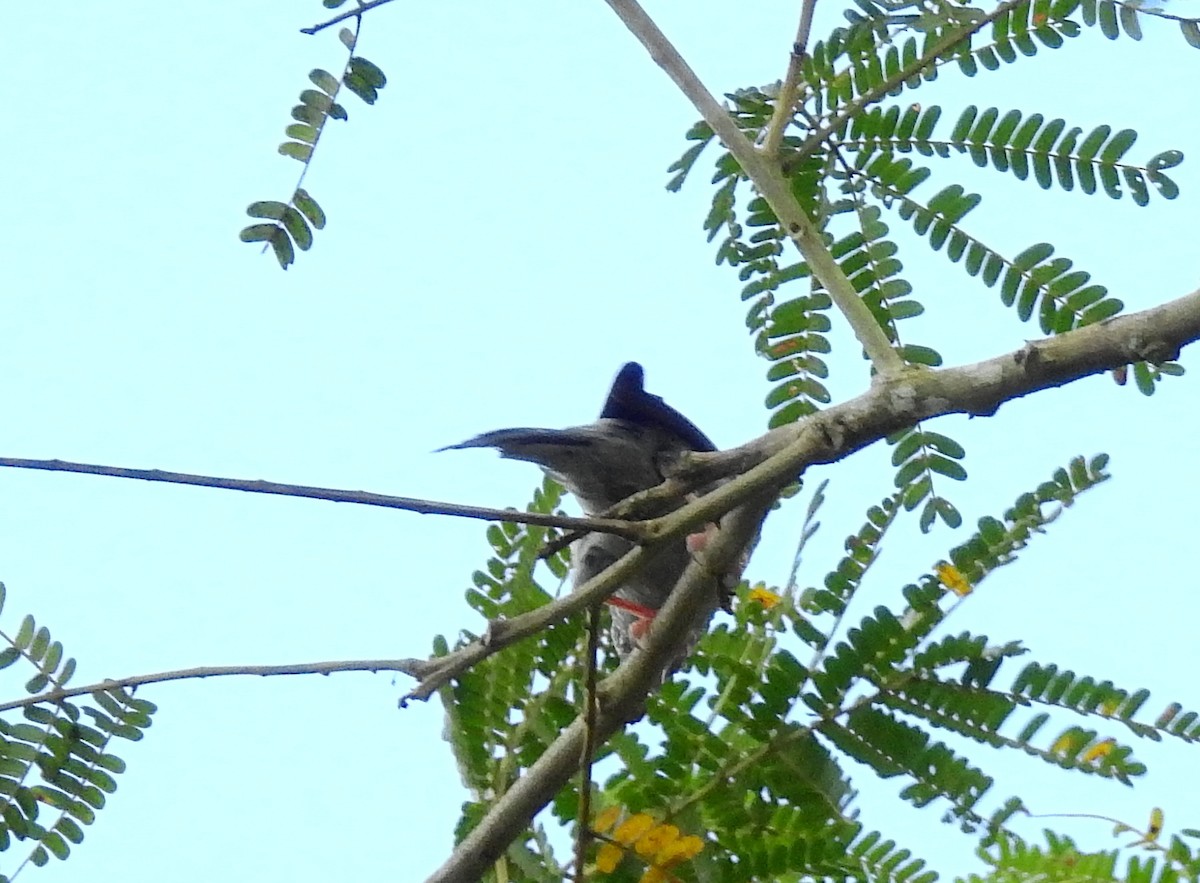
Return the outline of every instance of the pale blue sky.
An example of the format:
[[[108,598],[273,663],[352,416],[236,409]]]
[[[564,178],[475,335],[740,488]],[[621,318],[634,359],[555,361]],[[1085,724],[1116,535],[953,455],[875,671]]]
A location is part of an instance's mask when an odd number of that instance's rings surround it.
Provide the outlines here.
[[[344,55],[333,31],[311,39],[297,30],[324,17],[322,5],[275,2],[60,7],[17,15],[0,40],[9,73],[1,182],[8,212],[0,274],[7,305],[0,355],[6,429],[0,453],[323,485],[498,506],[523,505],[538,473],[485,452],[429,453],[481,431],[508,425],[572,425],[594,418],[614,371],[629,358],[645,364],[648,384],[726,447],[765,429],[766,365],[752,356],[734,273],[715,266],[701,231],[710,157],[680,196],[662,190],[695,113],[602,2],[393,4],[368,15],[360,50],[390,76],[376,108],[347,99],[351,122],[330,128],[306,183],[330,221],[288,273],[236,237],[249,201],[287,198],[300,166],[274,153],[310,67],[340,68]],[[6,632],[32,611],[81,663],[77,683],[179,667],[424,655],[434,634],[480,627],[461,595],[487,554],[481,523],[349,506],[71,475],[0,471],[0,577],[7,585]],[[395,709],[409,682],[385,674],[190,682],[143,689],[162,709],[144,743],[116,748],[130,763],[117,792],[70,862],[26,873],[48,880],[418,880],[445,858],[462,795],[436,704]],[[969,484],[945,488],[969,521],[1002,510],[1076,453],[1110,452],[1115,480],[1088,495],[1014,565],[990,579],[950,626],[1028,642],[1035,658],[1155,692],[1149,706],[1200,704],[1192,669],[1196,579],[1192,562],[1197,380],[1189,375],[1148,400],[1103,376],[1006,406],[991,420],[944,419],[934,426],[966,444]],[[1009,254],[1046,238],[1136,309],[1196,288],[1196,120],[1178,101],[1200,58],[1172,29],[1147,25],[1144,43],[1107,44],[1096,31],[998,74],[945,72],[921,103],[996,105],[1140,131],[1134,161],[1174,146],[1190,156],[1175,172],[1185,196],[1142,209],[1101,196],[1049,194],[954,159],[938,181],[959,180],[986,196],[968,226]],[[1169,826],[1198,825],[1196,753],[1176,744],[1136,743],[1152,772],[1133,790],[982,750],[975,757],[998,778],[997,797],[1019,792],[1044,811],[1110,813],[1137,823],[1162,804]],[[770,82],[782,74],[799,4],[776,0],[746,5],[700,0],[647,6],[714,92]],[[1033,336],[991,292],[936,256],[888,216],[926,316],[907,325],[954,364],[995,355]],[[813,476],[831,478],[830,501],[800,580],[816,583],[892,479],[886,451],[878,447]],[[971,840],[891,798],[899,788],[856,770],[864,819],[951,872],[968,869]],[[893,531],[862,608],[885,602],[968,534],[940,529],[923,538],[912,518]],[[803,506],[792,504],[773,516],[750,577],[784,580]],[[862,363],[843,357],[831,387],[840,398],[863,388]],[[824,0],[816,32],[827,30],[840,5]],[[1069,828],[1109,845],[1102,823]]]

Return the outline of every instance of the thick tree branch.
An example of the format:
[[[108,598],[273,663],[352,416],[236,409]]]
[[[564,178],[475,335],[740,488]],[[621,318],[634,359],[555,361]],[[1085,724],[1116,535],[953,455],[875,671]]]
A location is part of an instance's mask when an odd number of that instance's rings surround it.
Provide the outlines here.
[[[338,672],[365,671],[404,671],[403,660],[373,659],[273,665],[205,666],[112,679],[84,686],[56,689],[19,699],[0,703],[0,712],[45,703],[57,703],[70,698],[118,688],[130,688],[172,681],[234,676],[267,676],[327,674]]]
[[[1183,347],[1200,340],[1200,294],[1200,290],[1141,312],[1120,316],[1064,334],[1030,342],[1018,350],[977,363],[944,369],[915,371],[876,386],[864,394],[765,435],[742,446],[714,454],[690,455],[694,466],[683,465],[676,479],[698,482],[774,464],[773,471],[794,476],[806,466],[837,461],[887,435],[924,419],[956,413],[990,417],[1007,401],[1141,361],[1159,363],[1177,358]],[[707,497],[678,509],[669,516],[683,518]],[[655,535],[654,522],[647,522],[647,535]]]
[[[874,317],[821,240],[817,229],[796,198],[777,161],[760,153],[741,131],[727,111],[720,105],[661,31],[635,0],[605,0],[646,48],[655,62],[664,70],[693,104],[738,162],[757,190],[770,205],[781,225],[795,244],[817,279],[846,318],[880,378],[902,373],[906,365],[893,348]]]
[[[156,470],[118,467],[53,460],[40,460],[0,457],[0,467],[69,472],[235,490],[246,492],[300,497],[397,509],[424,514],[437,514],[491,521],[500,521],[561,528],[575,531],[609,533],[637,542],[646,538],[642,524],[623,520],[603,518],[585,518],[526,512],[513,509],[497,509],[364,492],[277,483],[260,480],[243,480]]]
[[[696,608],[703,605],[703,594],[711,591],[712,573],[727,571],[756,533],[771,501],[763,498],[730,516],[703,555],[703,560],[693,561],[654,620],[645,649],[634,653],[602,684],[594,722],[596,744],[602,744],[623,726],[643,715],[645,698],[657,682],[664,667],[687,639]],[[553,742],[531,768],[502,795],[476,827],[464,838],[441,868],[428,878],[429,883],[470,883],[478,880],[514,839],[520,836],[532,819],[570,779],[579,766],[587,736],[586,718],[581,715]]]

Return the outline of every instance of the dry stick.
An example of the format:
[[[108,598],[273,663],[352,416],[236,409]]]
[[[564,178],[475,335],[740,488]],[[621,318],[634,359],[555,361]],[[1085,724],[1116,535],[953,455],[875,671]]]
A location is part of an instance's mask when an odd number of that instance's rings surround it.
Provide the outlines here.
[[[271,676],[321,674],[326,675],[337,672],[364,671],[374,672],[385,671],[405,672],[405,660],[375,659],[371,660],[351,660],[273,665],[211,666],[197,667],[112,679],[84,686],[55,689],[20,699],[0,703],[0,712],[45,703],[56,703],[73,697],[120,688],[137,687],[161,682],[231,676]]]
[[[682,467],[685,462],[693,465],[710,459],[714,453],[688,452],[683,455],[687,459],[678,461],[668,470],[668,477],[658,486],[633,494],[606,510],[597,514],[596,518],[626,521],[641,521],[652,515],[659,515],[678,507],[683,499],[704,484],[709,483],[716,478],[725,478],[726,474],[712,475],[707,481],[694,478],[683,480],[673,471]],[[577,530],[567,532],[545,543],[538,553],[537,560],[547,560],[586,535],[586,531]]]
[[[597,676],[599,633],[601,625],[600,606],[596,605],[591,609],[589,619],[584,693],[585,709],[585,735],[581,763],[579,807],[577,822],[575,883],[584,883],[586,855],[591,838],[591,793],[593,758],[596,750]]]
[[[768,124],[761,148],[763,154],[770,159],[776,159],[786,130],[792,118],[802,76],[802,63],[807,54],[807,47],[816,0],[803,0],[801,14],[786,73],[781,85],[772,117]]]
[[[513,509],[498,509],[356,491],[287,484],[257,480],[243,480],[157,470],[128,468],[54,460],[41,460],[0,457],[0,467],[67,472],[234,490],[255,493],[299,497],[396,509],[423,514],[436,514],[483,520],[526,524],[616,535],[637,543],[646,537],[641,525],[635,522],[603,518],[583,518],[521,511]]]
[[[821,240],[819,232],[794,196],[778,162],[761,154],[741,131],[727,111],[720,105],[653,21],[635,0],[605,0],[692,103],[738,162],[757,190],[772,208],[782,227],[792,239],[817,279],[846,318],[859,342],[866,352],[879,377],[886,378],[902,373],[906,366],[889,342],[872,314]]]

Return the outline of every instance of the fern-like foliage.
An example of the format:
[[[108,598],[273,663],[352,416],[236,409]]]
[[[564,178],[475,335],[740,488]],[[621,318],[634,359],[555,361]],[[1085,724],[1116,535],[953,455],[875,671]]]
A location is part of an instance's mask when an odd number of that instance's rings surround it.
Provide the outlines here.
[[[92,824],[116,788],[115,776],[125,771],[125,762],[110,750],[112,739],[141,740],[157,706],[117,686],[92,693],[88,702],[60,699],[21,705],[21,714],[0,717],[0,851],[23,850],[12,875],[0,875],[0,881],[6,881],[27,863],[42,867],[53,857],[64,861],[84,838],[83,827]],[[64,656],[64,649],[45,626],[39,627],[32,616],[26,616],[13,637],[0,631],[0,638],[6,646],[0,652],[0,670],[20,664],[34,669],[23,688],[31,697],[66,687],[76,669],[75,659]],[[0,609],[7,595],[0,583]]]
[[[1178,22],[1183,37],[1193,48],[1200,48],[1200,15],[1184,16],[1169,13],[1158,4],[1141,0],[1081,0],[1081,7],[1084,24],[1090,27],[1098,27],[1109,40],[1116,40],[1123,34],[1134,40],[1142,40],[1141,19],[1146,16],[1168,18]]]
[[[456,834],[459,839],[471,829],[487,805],[501,795],[575,716],[582,668],[575,657],[583,631],[583,623],[568,620],[479,663],[440,692],[447,716],[446,733],[471,796]],[[494,554],[484,569],[476,572],[467,595],[469,604],[487,620],[528,611],[549,601],[552,595],[538,582],[539,553],[550,536],[548,528],[505,523],[489,525],[486,536]],[[542,832],[534,829],[526,840],[513,843],[505,860],[523,870],[520,879],[562,880],[564,874]],[[547,478],[528,507],[528,512],[554,512],[562,499],[562,488]],[[566,576],[568,563],[564,552],[543,562],[549,576],[561,582]],[[448,652],[450,645],[440,637],[435,644],[436,653]],[[474,640],[475,636],[464,632],[458,645]],[[537,876],[525,876],[533,869],[540,869]]]
[[[1001,516],[979,518],[976,531],[926,574],[903,589],[904,602],[897,611],[881,605],[852,617],[858,596],[896,519],[905,511],[902,491],[872,507],[819,588],[797,594],[742,586],[732,619],[720,622],[701,642],[691,669],[680,673],[648,701],[645,724],[617,734],[599,752],[591,805],[604,809],[603,830],[620,814],[645,828],[597,835],[599,877],[625,882],[667,873],[648,857],[668,855],[661,841],[689,843],[688,859],[668,867],[677,880],[797,879],[801,876],[931,882],[925,861],[856,818],[856,792],[845,770],[848,759],[900,784],[900,797],[917,807],[936,807],[963,831],[978,832],[994,861],[1029,861],[1005,823],[1026,807],[1020,795],[999,798],[986,759],[950,746],[941,734],[954,733],[989,749],[1017,752],[1050,768],[1128,784],[1145,772],[1145,764],[1121,738],[1200,740],[1200,716],[1175,704],[1148,718],[1148,693],[1038,662],[1024,662],[1021,642],[943,630],[946,619],[1086,493],[1107,481],[1107,457],[1074,460],[1017,499]],[[583,624],[565,622],[540,638],[506,649],[443,689],[449,736],[471,795],[458,830],[461,837],[581,709],[578,654]],[[549,595],[535,579],[546,529],[496,524],[487,530],[494,555],[467,595],[484,617],[506,616],[543,603]],[[512,845],[496,878],[563,879],[565,860],[555,852],[553,833],[538,825]],[[578,793],[572,786],[559,793],[551,805],[555,823],[567,829],[580,823]],[[536,495],[531,510],[552,511],[561,491],[548,481]],[[809,509],[801,535],[810,537],[821,488]],[[564,576],[566,561],[550,559],[550,576]],[[807,663],[794,654],[798,647],[812,654]]]
[[[960,461],[965,457],[965,451],[961,444],[944,434],[928,430],[920,425],[889,436],[887,442],[893,446],[892,465],[898,467],[894,482],[901,492],[901,501],[905,509],[911,511],[924,503],[920,516],[920,529],[927,533],[936,518],[941,518],[949,527],[958,528],[962,520],[958,510],[949,500],[935,492],[935,474],[954,481],[965,481],[967,474]]]
[[[845,26],[816,42],[802,58],[804,75],[795,111],[780,142],[779,163],[798,201],[825,234],[827,246],[888,337],[909,363],[936,367],[942,359],[935,349],[899,339],[899,323],[937,306],[921,301],[901,276],[901,253],[881,218],[881,209],[892,209],[935,249],[989,287],[999,286],[1002,301],[1024,322],[1036,315],[1044,333],[1057,334],[1110,317],[1123,306],[1086,272],[1042,242],[1010,258],[965,228],[964,219],[982,200],[953,182],[921,198],[936,168],[963,154],[979,166],[1051,189],[1130,198],[1141,207],[1155,194],[1173,200],[1180,190],[1168,171],[1183,160],[1182,152],[1168,148],[1137,162],[1129,160],[1137,132],[1103,125],[1087,131],[1064,120],[1018,110],[963,108],[946,131],[943,107],[890,100],[936,78],[948,64],[971,77],[1061,46],[1088,26],[1098,25],[1110,37],[1114,26],[1135,37],[1138,18],[1151,13],[1137,3],[1111,0],[1006,0],[989,12],[956,3],[857,0]],[[704,226],[711,241],[721,236],[716,260],[737,270],[756,353],[769,361],[771,427],[802,419],[829,402],[830,301],[805,262],[788,260],[785,234],[765,201],[744,191],[745,176],[727,151],[715,158],[714,195]],[[774,115],[780,86],[742,88],[726,95],[730,116],[749,139],[762,140]],[[954,523],[954,505],[930,490],[933,475],[926,469],[917,482],[897,481],[918,504],[927,527],[937,518]],[[691,144],[670,169],[669,190],[680,188],[713,138],[710,126],[699,122],[686,135]],[[1137,389],[1149,395],[1163,377],[1181,373],[1178,364],[1134,366]],[[1179,19],[1186,38],[1195,31],[1195,20]]]
[[[263,220],[243,228],[239,235],[243,242],[262,242],[271,247],[281,267],[286,270],[294,261],[296,248],[306,251],[313,245],[313,229],[323,229],[326,222],[324,211],[302,185],[317,145],[330,119],[348,120],[348,112],[337,100],[343,86],[368,104],[374,104],[380,91],[386,84],[386,77],[378,66],[355,52],[359,33],[343,27],[338,36],[349,54],[340,79],[321,69],[312,69],[308,78],[316,89],[303,89],[292,112],[293,123],[285,129],[288,140],[279,145],[279,152],[302,163],[303,169],[293,194],[287,202],[270,200],[253,202],[247,209],[247,215]]]
[[[588,786],[595,817],[582,820],[577,789],[563,788],[536,826],[510,848],[494,878],[562,879],[565,862],[552,846],[551,825],[596,830],[592,871],[614,881],[661,878],[667,871],[646,863],[668,842],[692,839],[687,861],[668,871],[679,881],[816,878],[931,881],[923,860],[858,819],[851,760],[899,785],[901,797],[915,807],[932,807],[998,854],[1015,844],[1006,825],[1026,808],[1020,793],[1001,795],[988,765],[991,751],[1018,753],[1036,767],[1128,784],[1146,772],[1133,740],[1200,739],[1200,717],[1173,704],[1151,721],[1141,715],[1149,694],[1024,658],[1027,649],[1016,640],[945,629],[948,618],[1079,498],[1107,480],[1107,457],[1076,458],[997,515],[977,519],[974,532],[902,591],[903,602],[858,606],[889,531],[910,510],[923,531],[939,520],[955,528],[964,520],[943,487],[966,478],[963,445],[928,425],[916,425],[891,437],[895,492],[870,510],[818,587],[795,593],[796,570],[783,588],[740,586],[732,618],[720,620],[701,642],[691,664],[648,699],[645,721],[612,737],[601,749]],[[1049,189],[1107,195],[1136,207],[1179,194],[1169,170],[1183,159],[1175,150],[1134,158],[1135,132],[1107,126],[1085,130],[1031,111],[970,107],[953,111],[914,103],[911,93],[941,75],[982,75],[1067,43],[1102,17],[1105,0],[1004,0],[988,11],[954,0],[856,0],[847,22],[802,54],[795,104],[776,114],[783,84],[738,89],[726,95],[729,116],[783,176],[845,281],[859,294],[882,333],[914,371],[940,366],[940,352],[913,339],[914,318],[939,307],[909,284],[888,213],[989,289],[1019,322],[1037,319],[1044,334],[1059,334],[1111,318],[1124,306],[1089,274],[1044,241],[1008,255],[968,227],[983,199],[952,179],[963,157],[997,173]],[[772,427],[800,420],[828,404],[833,301],[804,260],[795,260],[787,232],[729,152],[717,148],[712,177],[713,197],[701,224],[721,263],[736,272],[754,352],[766,361]],[[451,741],[471,795],[458,830],[461,837],[581,710],[579,649],[584,624],[575,621],[490,658],[443,689]],[[545,530],[504,524],[488,529],[494,554],[467,597],[488,619],[526,610],[549,597],[535,578]],[[709,124],[695,124],[683,155],[671,167],[670,190],[681,188],[715,138]],[[1136,385],[1145,393],[1177,365],[1134,365]],[[546,512],[558,505],[557,489],[547,483],[532,506]],[[1126,34],[1142,11],[1112,8]],[[605,834],[618,816],[644,828]],[[811,534],[815,501],[801,531],[800,547]]]
[[[985,875],[972,874],[963,878],[969,883],[1008,883],[1012,881],[1040,880],[1051,883],[1082,880],[1119,883],[1172,883],[1181,879],[1188,880],[1200,877],[1200,849],[1195,845],[1200,833],[1192,829],[1172,838],[1169,845],[1159,845],[1155,836],[1144,836],[1138,841],[1118,849],[1090,852],[1081,849],[1072,839],[1046,830],[1044,845],[1029,842],[1009,833],[999,836],[989,848],[979,852],[989,869]],[[1119,826],[1129,833],[1135,833],[1135,829]]]

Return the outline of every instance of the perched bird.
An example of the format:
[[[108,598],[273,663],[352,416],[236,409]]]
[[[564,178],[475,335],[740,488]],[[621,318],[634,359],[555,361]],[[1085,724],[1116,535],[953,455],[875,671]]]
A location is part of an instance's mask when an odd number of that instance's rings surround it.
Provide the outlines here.
[[[677,456],[687,451],[715,452],[712,441],[677,410],[644,389],[644,372],[640,365],[630,361],[619,370],[597,422],[561,430],[529,428],[500,429],[483,434],[441,450],[486,447],[496,448],[502,457],[534,462],[575,496],[586,515],[598,515],[633,494],[661,484]],[[683,537],[659,549],[643,568],[614,594],[611,633],[614,646],[622,658],[631,653],[649,624],[648,619],[663,605],[691,558]],[[621,558],[634,546],[630,541],[610,534],[592,533],[572,543],[573,583],[576,588]],[[714,580],[710,601],[697,610],[689,643],[663,674],[668,674],[680,665],[702,635],[713,612],[725,599],[725,589]]]

